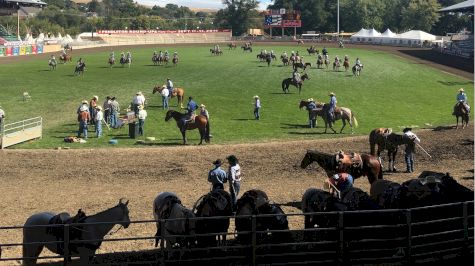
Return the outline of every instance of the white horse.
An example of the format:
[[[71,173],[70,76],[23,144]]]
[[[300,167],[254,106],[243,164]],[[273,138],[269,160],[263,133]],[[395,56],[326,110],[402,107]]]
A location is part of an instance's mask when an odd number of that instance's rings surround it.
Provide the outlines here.
[[[55,70],[56,68],[57,62],[55,60],[51,59],[49,59],[48,64],[50,68],[50,70]]]
[[[161,192],[155,199],[153,205],[153,211],[154,219],[158,222],[156,223],[157,229],[155,246],[158,246],[158,241],[161,237],[162,239],[163,246],[169,249],[175,246],[186,247],[191,245],[193,241],[193,236],[195,233],[195,216],[193,212],[182,205],[180,200],[177,195],[171,192]]]
[[[25,223],[23,231],[23,247],[23,257],[28,258],[24,260],[24,265],[36,265],[36,261],[44,247],[54,253],[67,256],[64,259],[70,259],[70,255],[80,255],[81,265],[88,265],[92,259],[97,249],[101,246],[102,240],[107,233],[113,228],[115,224],[92,224],[90,223],[111,222],[115,222],[126,228],[130,225],[129,212],[127,205],[129,201],[123,202],[122,198],[116,206],[91,216],[81,219],[79,224],[72,225],[69,232],[71,237],[70,241],[84,240],[89,241],[82,243],[69,243],[69,254],[64,254],[64,243],[53,243],[64,240],[64,236],[54,235],[54,231],[60,230],[64,233],[64,227],[57,225],[55,227],[49,226],[52,219],[56,214],[49,212],[44,212],[35,214],[29,217]],[[52,243],[43,243],[45,242],[54,242]]]
[[[352,71],[355,77],[356,76],[360,76],[360,74],[363,68],[363,65],[355,65],[354,67],[353,65]]]

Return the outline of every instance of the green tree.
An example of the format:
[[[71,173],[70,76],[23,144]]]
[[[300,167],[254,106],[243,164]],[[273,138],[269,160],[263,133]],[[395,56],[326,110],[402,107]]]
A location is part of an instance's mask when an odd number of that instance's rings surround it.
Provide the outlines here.
[[[440,16],[437,12],[441,7],[437,0],[410,0],[408,5],[402,9],[402,20],[401,22],[403,30],[407,30],[414,29],[430,32],[432,28],[438,20]]]
[[[244,34],[251,25],[256,25],[251,21],[252,15],[256,13],[252,11],[257,7],[259,3],[257,0],[223,0],[223,4],[226,5],[226,8],[220,10],[216,15],[215,24],[222,27],[229,27],[232,29],[233,35],[238,36]]]

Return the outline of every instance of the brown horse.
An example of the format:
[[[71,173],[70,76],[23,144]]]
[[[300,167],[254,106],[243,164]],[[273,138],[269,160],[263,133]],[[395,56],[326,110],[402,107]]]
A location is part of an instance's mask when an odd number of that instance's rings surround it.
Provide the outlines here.
[[[236,43],[232,42],[233,43],[229,43],[228,46],[230,50],[232,49],[236,49],[237,47]]]
[[[345,172],[351,174],[354,179],[358,178],[362,176],[367,176],[369,183],[371,184],[378,179],[382,179],[383,177],[382,167],[377,157],[368,154],[348,153],[344,153],[341,151],[336,154],[330,154],[321,152],[314,150],[308,150],[301,163],[301,168],[305,168],[313,162],[317,162],[325,171],[328,177],[331,177],[335,174]]]
[[[345,69],[345,71],[348,71],[349,67],[350,67],[349,62],[348,60],[344,60],[343,65]]]
[[[59,59],[62,63],[71,62],[72,62],[72,56],[68,54],[64,54],[66,55],[61,55],[60,54]]]
[[[306,73],[301,76],[301,83],[295,83],[293,79],[294,78],[287,78],[282,81],[282,90],[285,92],[283,93],[288,93],[289,91],[289,86],[292,85],[298,88],[300,94],[303,83],[306,79],[310,79],[307,73]]]
[[[176,66],[177,66],[179,60],[178,57],[174,57],[172,60],[173,65]]]
[[[200,136],[200,140],[199,145],[201,145],[204,139],[206,143],[210,143],[209,130],[209,126],[207,118],[205,116],[199,115],[194,118],[194,121],[185,123],[186,118],[187,120],[187,115],[173,110],[169,110],[166,114],[165,121],[169,121],[172,118],[176,120],[177,126],[180,130],[182,134],[183,140],[183,144],[187,144],[186,134],[186,130],[199,129]]]
[[[342,129],[341,127],[340,134],[345,127],[347,122],[349,123],[351,130],[352,135],[353,133],[353,123],[356,128],[358,126],[358,122],[354,113],[349,108],[343,107],[336,107],[334,111],[334,121],[341,119],[343,124]],[[327,113],[328,104],[316,102],[317,109],[314,110],[317,116],[322,117],[325,123],[325,134],[327,131],[328,126],[332,129],[335,134],[337,132],[332,128],[332,123],[328,122]],[[299,106],[300,109],[307,106],[309,102],[305,100],[301,100]]]
[[[463,130],[467,125],[468,127],[469,119],[469,113],[466,109],[463,103],[459,102],[455,105],[453,115],[457,116],[456,117],[456,129],[458,129],[459,117],[461,118],[461,122],[462,128]]]
[[[185,93],[183,88],[174,88],[171,98],[176,97],[178,101],[177,106],[180,106],[180,108],[184,108],[183,105],[184,93]],[[164,85],[162,86],[155,86],[153,89],[153,94],[157,93],[155,92],[161,93],[164,88],[165,90],[166,86]]]
[[[386,150],[388,151],[388,171],[396,172],[397,170],[395,166],[395,160],[399,145],[402,145],[412,143],[412,140],[404,135],[392,133],[392,129],[388,128],[379,128],[372,130],[369,136],[371,155],[377,156],[379,159],[381,151]],[[377,153],[375,150],[375,145],[378,145]]]

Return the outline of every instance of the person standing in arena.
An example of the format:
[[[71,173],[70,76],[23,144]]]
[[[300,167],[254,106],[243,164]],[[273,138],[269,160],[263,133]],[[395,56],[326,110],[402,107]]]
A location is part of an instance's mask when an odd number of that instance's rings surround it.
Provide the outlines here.
[[[241,168],[239,164],[239,162],[236,156],[234,155],[230,155],[226,158],[229,164],[228,177],[229,184],[230,188],[230,192],[233,205],[233,209],[236,210],[237,200],[238,195],[240,191],[241,183]]]

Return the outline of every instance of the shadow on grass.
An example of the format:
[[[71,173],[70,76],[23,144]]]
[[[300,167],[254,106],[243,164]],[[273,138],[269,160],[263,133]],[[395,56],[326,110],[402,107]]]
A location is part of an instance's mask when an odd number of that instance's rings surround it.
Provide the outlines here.
[[[41,69],[43,70],[38,70],[38,72],[48,72],[53,71],[55,70],[45,69]]]
[[[180,139],[180,142],[173,143],[167,142],[149,142],[137,140],[134,144],[134,145],[141,146],[184,146],[181,141]],[[191,144],[187,144],[186,146],[190,145]]]
[[[230,120],[239,121],[246,121],[257,120],[253,118],[234,118],[236,119],[232,119]]]
[[[439,83],[443,85],[450,86],[454,86],[458,85],[456,86],[465,85],[472,85],[475,83],[472,81],[467,81],[463,82],[459,81],[436,81]]]
[[[332,133],[316,132],[291,132],[293,131],[289,132],[286,134],[297,135],[318,135],[331,134],[335,134],[337,133]]]
[[[268,94],[280,95],[281,94],[285,95],[286,94],[296,94],[294,93],[289,92],[289,93],[280,92],[276,93],[278,92],[272,92]]]
[[[281,125],[284,125],[280,128],[284,129],[288,129],[303,128],[309,128],[309,126],[305,124],[293,124],[285,123],[281,123]]]

